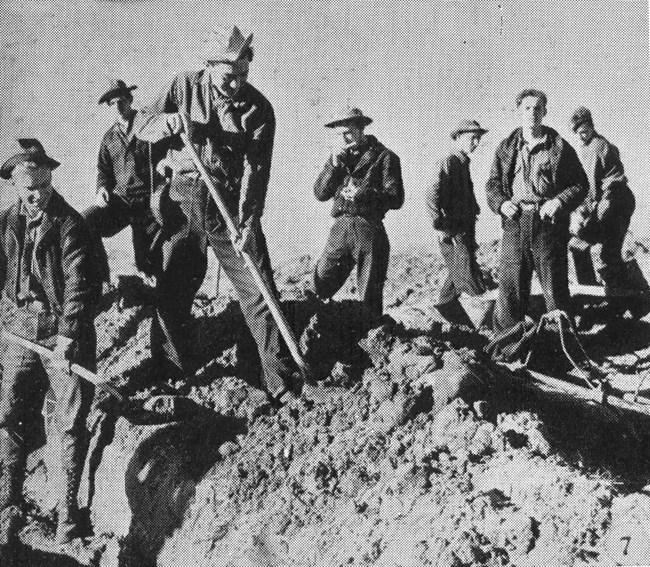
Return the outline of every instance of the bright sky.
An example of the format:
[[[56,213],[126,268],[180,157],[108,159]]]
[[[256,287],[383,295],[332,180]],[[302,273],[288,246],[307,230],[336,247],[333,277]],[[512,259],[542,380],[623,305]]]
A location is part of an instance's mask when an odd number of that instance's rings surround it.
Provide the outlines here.
[[[36,135],[63,165],[57,172],[56,183],[74,206],[80,209],[90,204],[94,188],[96,154],[101,136],[114,119],[113,110],[96,104],[110,76],[140,85],[135,94],[137,106],[145,104],[180,70],[200,67],[199,44],[212,25],[235,23],[254,33],[256,54],[249,79],[273,102],[278,120],[275,157],[264,222],[273,258],[279,259],[304,252],[319,253],[327,236],[330,206],[316,203],[311,189],[327,153],[326,130],[321,126],[335,107],[348,102],[359,106],[376,121],[368,130],[401,156],[407,195],[404,209],[388,214],[387,226],[394,250],[430,244],[431,232],[422,199],[435,158],[447,149],[449,129],[461,118],[474,117],[490,130],[473,159],[472,168],[478,200],[483,206],[478,233],[485,238],[498,236],[500,222],[485,206],[484,183],[497,143],[517,125],[513,99],[522,88],[539,87],[549,95],[548,123],[568,138],[568,115],[581,104],[592,109],[598,130],[618,146],[639,205],[632,227],[650,237],[646,216],[650,213],[648,151],[648,3],[644,1],[493,1],[469,2],[329,0],[302,2],[268,1],[73,1],[3,0],[0,9],[0,135],[2,143],[18,135]]]

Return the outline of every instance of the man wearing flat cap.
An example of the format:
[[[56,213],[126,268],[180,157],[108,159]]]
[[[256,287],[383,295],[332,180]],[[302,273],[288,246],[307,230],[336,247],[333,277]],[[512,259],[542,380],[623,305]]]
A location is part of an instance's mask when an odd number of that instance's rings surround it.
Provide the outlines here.
[[[51,489],[59,492],[57,542],[66,543],[79,534],[77,495],[87,448],[86,419],[93,396],[93,386],[70,373],[70,363],[74,362],[92,370],[95,366],[95,334],[93,308],[98,296],[98,285],[90,248],[90,240],[81,216],[51,187],[52,170],[60,164],[48,155],[37,139],[19,139],[13,152],[0,168],[0,176],[12,185],[18,194],[18,202],[0,215],[0,285],[9,306],[3,325],[9,331],[53,350],[53,357],[48,359],[10,341],[5,341],[0,404],[0,457],[2,461],[0,480],[0,525],[7,529],[0,538],[6,549],[15,542],[17,524],[21,514],[22,485],[25,477],[26,439],[35,432],[48,386],[55,401],[53,430],[61,449],[61,484]]]
[[[528,305],[533,271],[538,275],[544,296],[547,311],[558,310],[570,312],[570,298],[568,284],[568,261],[567,254],[570,214],[583,200],[587,193],[587,179],[574,149],[554,130],[542,124],[547,108],[547,96],[540,90],[528,89],[521,92],[516,99],[521,125],[498,145],[486,187],[488,204],[495,214],[501,217],[503,232],[500,263],[498,296],[494,319],[494,329],[498,332],[509,330],[524,321]]]
[[[635,198],[629,187],[618,149],[595,130],[592,114],[586,107],[579,107],[571,116],[571,126],[578,142],[578,155],[589,180],[589,191],[587,197],[572,215],[571,228],[572,234],[582,241],[594,246],[597,272],[607,288],[608,293],[616,293],[625,289],[629,285],[626,279],[627,271],[621,256],[621,251],[635,206]],[[572,247],[578,270],[582,253]],[[593,271],[590,251],[588,247],[585,251],[589,254],[587,270]]]
[[[356,265],[358,289],[361,299],[367,308],[372,324],[378,322],[383,312],[383,288],[386,278],[390,252],[389,241],[382,220],[389,209],[400,209],[404,201],[404,193],[400,161],[397,155],[380,143],[375,136],[365,134],[365,127],[373,121],[358,108],[346,107],[339,111],[335,118],[324,126],[333,130],[335,140],[331,153],[315,183],[314,194],[319,201],[333,200],[332,213],[334,220],[326,246],[316,266],[314,277],[314,290],[320,298],[330,298],[342,287],[352,270]]]
[[[264,382],[271,396],[278,399],[291,385],[294,368],[278,328],[239,251],[246,250],[260,268],[271,288],[275,290],[267,247],[260,220],[263,213],[270,173],[275,127],[274,111],[269,101],[247,81],[249,65],[253,58],[252,35],[245,37],[237,27],[212,31],[203,50],[204,70],[177,75],[157,101],[136,120],[138,136],[147,140],[166,139],[169,152],[157,167],[171,178],[167,203],[177,226],[175,234],[163,244],[163,272],[158,279],[158,297],[157,314],[152,329],[152,353],[159,363],[167,363],[167,370],[184,374],[189,370],[190,346],[187,329],[193,297],[201,283],[206,269],[205,248],[210,245],[238,295],[244,316],[256,342],[263,367]],[[232,243],[223,220],[197,171],[178,134],[186,129],[189,136],[242,233],[241,238]]]
[[[434,176],[426,197],[426,203],[439,244],[441,253],[448,269],[448,275],[441,288],[436,306],[441,315],[450,322],[472,326],[471,321],[458,299],[462,292],[470,296],[481,296],[486,290],[475,256],[476,246],[475,227],[476,219],[480,211],[474,192],[470,172],[470,155],[478,146],[482,137],[487,131],[474,120],[462,120],[451,133],[453,148],[449,154],[437,163]]]
[[[107,256],[101,239],[113,236],[125,228],[131,226],[136,268],[150,276],[154,273],[153,246],[160,233],[160,227],[151,211],[150,198],[152,191],[152,162],[162,158],[158,146],[138,139],[134,136],[133,123],[137,112],[132,107],[133,98],[132,93],[136,86],[128,86],[120,79],[111,83],[108,89],[99,99],[99,103],[116,107],[117,114],[116,121],[105,134],[100,145],[97,166],[98,171],[95,204],[81,213],[94,236],[95,248],[103,281],[111,281]]]

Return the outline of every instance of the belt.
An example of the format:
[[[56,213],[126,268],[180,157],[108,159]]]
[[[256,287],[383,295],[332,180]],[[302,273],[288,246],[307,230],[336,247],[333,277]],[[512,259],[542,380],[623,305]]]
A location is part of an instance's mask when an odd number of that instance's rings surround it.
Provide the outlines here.
[[[522,211],[527,212],[537,212],[540,208],[543,203],[543,201],[534,202],[522,201],[517,204]]]

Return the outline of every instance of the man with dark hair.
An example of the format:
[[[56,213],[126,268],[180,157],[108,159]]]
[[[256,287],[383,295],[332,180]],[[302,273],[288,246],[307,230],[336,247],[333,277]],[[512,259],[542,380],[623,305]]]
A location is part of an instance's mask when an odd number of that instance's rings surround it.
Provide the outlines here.
[[[316,266],[314,277],[315,293],[322,298],[329,298],[337,292],[344,283],[355,265],[357,269],[357,284],[361,298],[368,309],[372,324],[379,320],[383,311],[383,289],[388,267],[390,246],[382,220],[389,209],[400,209],[404,201],[404,194],[400,161],[397,155],[388,149],[373,136],[365,134],[365,127],[373,121],[357,108],[347,107],[325,126],[332,129],[335,135],[335,143],[322,171],[315,184],[314,193],[319,202],[333,199],[332,215],[335,219],[326,246]]]
[[[56,541],[63,545],[79,535],[78,491],[87,449],[86,419],[93,397],[93,386],[70,373],[70,363],[74,362],[92,370],[95,366],[95,336],[93,306],[97,299],[99,283],[94,272],[89,237],[82,219],[51,186],[52,171],[60,164],[48,156],[39,141],[34,139],[19,139],[15,150],[0,168],[0,177],[9,180],[19,196],[17,202],[0,216],[0,287],[9,304],[3,327],[14,334],[53,349],[52,360],[7,340],[2,361],[2,395],[0,405],[0,457],[3,463],[0,478],[0,542],[8,552],[15,542],[21,516],[22,485],[25,478],[26,437],[38,429],[37,424],[48,386],[54,398],[53,430],[61,449],[61,474],[51,471],[53,478],[61,477],[61,484],[51,489],[59,495]]]
[[[508,330],[524,320],[527,308],[533,271],[537,272],[548,311],[559,309],[569,312],[570,302],[568,282],[567,249],[570,213],[581,203],[587,193],[588,181],[574,149],[554,130],[541,124],[546,113],[546,95],[540,91],[526,89],[516,99],[522,125],[498,145],[486,188],[489,207],[502,218],[503,233],[500,264],[498,297],[494,320],[495,331]]]
[[[99,104],[105,103],[109,106],[115,106],[117,111],[116,121],[104,135],[100,147],[97,166],[98,171],[95,204],[81,213],[95,238],[94,246],[103,281],[110,281],[110,273],[107,256],[101,239],[113,236],[125,228],[131,225],[136,268],[150,276],[154,273],[154,263],[152,255],[154,244],[160,233],[160,226],[151,212],[150,199],[152,184],[152,161],[159,160],[162,156],[156,146],[134,137],[133,124],[137,112],[132,107],[134,85],[129,87],[121,79],[113,82],[99,100]]]
[[[252,34],[245,38],[237,27],[213,31],[209,36],[203,52],[204,70],[179,74],[157,101],[141,115],[137,127],[137,135],[146,140],[167,138],[168,154],[157,166],[171,178],[166,199],[167,219],[176,224],[173,235],[163,243],[163,268],[157,283],[157,311],[152,328],[152,354],[167,372],[186,374],[190,366],[190,343],[187,328],[193,298],[206,271],[205,246],[210,245],[237,293],[244,316],[256,342],[262,363],[265,384],[271,396],[276,399],[292,387],[294,367],[276,324],[240,253],[244,249],[260,268],[269,285],[276,292],[267,247],[261,224],[270,173],[275,127],[274,111],[269,101],[247,81],[249,65],[253,57]],[[178,134],[185,131],[191,139],[241,231],[241,238],[232,242],[219,212]]]
[[[621,256],[621,251],[635,206],[635,198],[628,185],[618,149],[595,130],[591,112],[586,108],[580,107],[571,116],[571,126],[578,142],[578,154],[589,180],[589,192],[585,200],[572,215],[570,231],[582,241],[596,246],[597,264],[597,271],[607,288],[608,295],[628,288],[626,278],[627,271]],[[573,255],[578,259],[582,256],[578,250]],[[591,268],[591,253],[588,261]]]
[[[475,256],[477,246],[475,232],[476,219],[480,211],[474,192],[470,172],[470,156],[478,146],[482,137],[487,131],[474,120],[463,120],[451,133],[453,148],[451,152],[436,164],[434,177],[427,193],[426,203],[445,263],[448,270],[448,275],[440,290],[436,308],[445,319],[452,323],[472,326],[472,322],[458,300],[462,292],[472,296],[478,296],[484,293],[486,289]]]

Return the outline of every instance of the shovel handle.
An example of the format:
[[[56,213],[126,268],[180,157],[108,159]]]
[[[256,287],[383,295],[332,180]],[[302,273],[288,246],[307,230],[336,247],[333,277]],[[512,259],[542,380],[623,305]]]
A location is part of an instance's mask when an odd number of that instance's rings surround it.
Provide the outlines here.
[[[71,363],[71,370],[80,377],[117,398],[120,401],[124,401],[124,398],[120,392],[108,382],[99,378],[96,374],[75,363]],[[9,341],[24,347],[40,355],[49,359],[53,359],[53,351],[39,344],[9,332],[6,329],[2,332]]]
[[[275,296],[271,291],[267,282],[258,266],[246,251],[242,251],[241,254],[248,268],[255,283],[262,295],[285,341],[294,360],[304,377],[306,381],[312,381],[313,376],[311,370],[301,355],[297,341],[282,312]],[[202,162],[192,143],[184,131],[180,135],[184,144],[217,206],[234,241],[241,237],[241,232],[235,223],[212,179]]]

